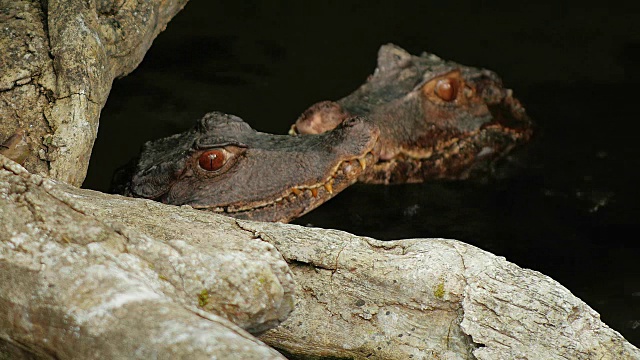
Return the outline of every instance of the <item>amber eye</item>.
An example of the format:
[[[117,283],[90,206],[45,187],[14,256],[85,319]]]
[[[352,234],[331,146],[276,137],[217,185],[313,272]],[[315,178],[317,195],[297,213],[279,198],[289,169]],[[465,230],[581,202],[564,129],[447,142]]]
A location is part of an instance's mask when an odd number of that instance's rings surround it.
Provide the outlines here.
[[[435,86],[434,91],[437,96],[441,99],[448,102],[455,100],[457,96],[457,86],[456,82],[450,79],[446,78],[438,81]]]
[[[223,167],[227,160],[224,151],[220,149],[216,149],[207,151],[201,154],[198,161],[201,168],[208,171],[214,171],[218,170]]]

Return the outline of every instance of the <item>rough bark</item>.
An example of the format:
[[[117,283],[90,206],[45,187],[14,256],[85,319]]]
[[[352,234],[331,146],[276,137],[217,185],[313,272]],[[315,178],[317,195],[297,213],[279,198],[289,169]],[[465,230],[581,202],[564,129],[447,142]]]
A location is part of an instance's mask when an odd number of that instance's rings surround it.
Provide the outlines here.
[[[372,358],[403,359],[413,358],[480,359],[518,358],[623,359],[640,358],[640,351],[599,320],[599,315],[554,280],[534,271],[522,269],[501,258],[455,240],[420,239],[383,242],[338,231],[236,220],[210,213],[74,188],[32,175],[0,155],[0,275],[0,351],[46,358],[83,358],[98,351],[101,358],[166,356],[179,357],[269,358],[278,356],[233,323],[256,333],[276,325],[292,311],[294,283],[278,252],[288,261],[295,280],[295,309],[281,325],[263,334],[260,339],[294,357]]]
[[[186,4],[187,0],[156,0],[148,1],[126,0],[0,0],[0,99],[0,144],[18,131],[24,133],[28,149],[24,164],[29,171],[79,186],[84,179],[93,143],[97,134],[99,115],[109,93],[113,79],[128,74],[139,64],[157,34],[164,29],[168,21]]]
[[[383,242],[336,231],[235,220],[204,212],[82,190],[38,176],[44,175],[78,186],[84,177],[99,118],[114,78],[133,71],[157,34],[188,0],[0,0],[0,140],[10,147],[0,151],[23,162],[34,175],[0,155],[0,358],[211,358],[266,359],[283,357],[249,334],[265,332],[260,339],[294,357],[497,359],[507,358],[640,359],[640,351],[600,321],[598,314],[552,279],[455,240],[424,239]]]
[[[640,359],[640,351],[603,323],[596,312],[554,280],[538,272],[520,268],[504,259],[459,241],[442,239],[418,239],[383,242],[338,231],[253,222],[238,222],[242,227],[276,246],[291,265],[297,284],[297,307],[291,316],[279,327],[264,334],[262,340],[289,353],[322,356],[365,358],[406,359],[411,358],[478,359]]]
[[[293,282],[286,263],[270,244],[252,239],[244,230],[224,231],[235,224],[208,217],[203,221],[195,211],[155,209],[155,204],[133,201],[80,190],[32,175],[0,155],[0,231],[0,358],[26,357],[67,359],[106,358],[207,358],[216,357],[247,359],[282,358],[244,330],[260,331],[278,324],[292,309]],[[85,203],[101,203],[107,210],[97,217],[81,206]],[[142,222],[135,223],[144,231],[138,231],[118,221],[121,216],[126,216],[129,222],[136,221],[130,212],[139,214]],[[112,202],[112,207],[101,202]]]

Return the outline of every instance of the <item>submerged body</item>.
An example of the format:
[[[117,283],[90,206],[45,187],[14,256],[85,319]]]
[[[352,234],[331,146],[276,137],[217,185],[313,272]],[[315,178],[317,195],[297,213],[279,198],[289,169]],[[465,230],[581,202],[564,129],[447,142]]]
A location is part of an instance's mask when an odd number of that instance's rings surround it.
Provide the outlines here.
[[[238,117],[215,112],[206,115],[196,127],[183,133],[145,144],[139,159],[129,170],[116,175],[116,184],[121,184],[118,192],[177,205],[188,205],[246,219],[287,222],[310,211],[356,181],[385,184],[422,181],[434,178],[460,179],[469,177],[476,169],[483,168],[529,139],[532,132],[532,123],[509,89],[504,89],[499,78],[491,71],[473,68],[442,60],[434,55],[413,56],[395,45],[383,45],[379,52],[377,69],[364,85],[343,99],[318,103],[305,111],[292,128],[292,136],[261,133],[252,129]]]
[[[434,178],[461,179],[467,178],[476,170],[490,166],[491,162],[503,156],[516,146],[527,142],[532,134],[532,123],[510,89],[505,89],[499,77],[489,70],[474,68],[443,60],[432,54],[424,53],[420,56],[414,56],[393,44],[380,47],[377,68],[365,84],[349,95],[335,102],[326,101],[315,104],[305,111],[292,127],[291,134],[317,134],[332,130],[343,121],[353,116],[361,116],[380,129],[379,161],[360,177],[361,182],[389,184],[394,183],[419,182]]]
[[[208,114],[193,128],[185,132],[145,144],[139,158],[133,167],[116,175],[116,183],[124,184],[116,192],[135,197],[142,197],[176,205],[187,205],[245,219],[287,222],[304,214],[318,206],[356,181],[366,167],[376,161],[373,149],[378,137],[378,129],[358,118],[348,120],[330,132],[308,137],[295,137],[257,132],[238,117],[216,112]]]

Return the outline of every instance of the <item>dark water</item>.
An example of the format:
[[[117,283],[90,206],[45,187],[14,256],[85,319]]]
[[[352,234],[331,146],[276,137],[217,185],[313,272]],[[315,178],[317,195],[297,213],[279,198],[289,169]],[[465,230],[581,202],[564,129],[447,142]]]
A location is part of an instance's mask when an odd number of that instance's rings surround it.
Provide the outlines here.
[[[187,129],[207,111],[218,110],[239,115],[261,132],[285,133],[293,120],[309,105],[320,100],[340,98],[359,86],[374,67],[378,45],[391,41],[416,54],[425,50],[464,64],[486,67],[498,72],[526,106],[538,125],[536,141],[509,160],[510,176],[483,182],[438,182],[416,185],[388,186],[355,185],[297,223],[334,228],[383,239],[415,237],[442,237],[459,239],[502,256],[523,267],[539,270],[562,283],[602,315],[602,319],[636,345],[640,345],[640,195],[640,149],[637,87],[640,83],[640,26],[636,25],[640,6],[624,8],[588,7],[575,1],[528,5],[510,1],[493,1],[490,6],[477,1],[400,3],[365,1],[311,3],[287,1],[249,2],[192,0],[155,43],[138,70],[116,83],[101,117],[100,128],[85,187],[106,190],[113,170],[135,155],[143,142]]]

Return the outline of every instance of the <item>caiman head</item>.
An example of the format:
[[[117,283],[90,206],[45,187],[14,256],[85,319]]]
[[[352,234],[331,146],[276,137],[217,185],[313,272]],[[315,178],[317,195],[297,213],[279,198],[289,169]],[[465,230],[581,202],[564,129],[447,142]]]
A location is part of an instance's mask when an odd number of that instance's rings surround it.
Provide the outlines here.
[[[316,104],[304,112],[292,128],[291,134],[318,134],[333,129],[344,120],[354,116],[361,116],[380,127],[379,161],[360,177],[361,181],[373,183],[388,183],[419,182],[434,178],[463,179],[480,172],[475,170],[490,169],[493,162],[507,153],[516,146],[529,140],[532,134],[532,122],[510,89],[505,89],[499,77],[492,71],[465,66],[442,59],[432,54],[424,53],[420,56],[413,56],[395,45],[390,44],[380,47],[377,68],[364,85],[351,94],[335,102],[327,101]]]
[[[133,175],[124,191],[126,195],[157,200],[168,204],[185,205],[247,219],[287,222],[313,209],[356,181],[365,168],[377,161],[372,151],[380,133],[375,126],[357,118],[349,119],[331,131],[315,136],[295,137],[257,132],[238,117],[217,112],[207,114],[192,130],[145,144]]]

